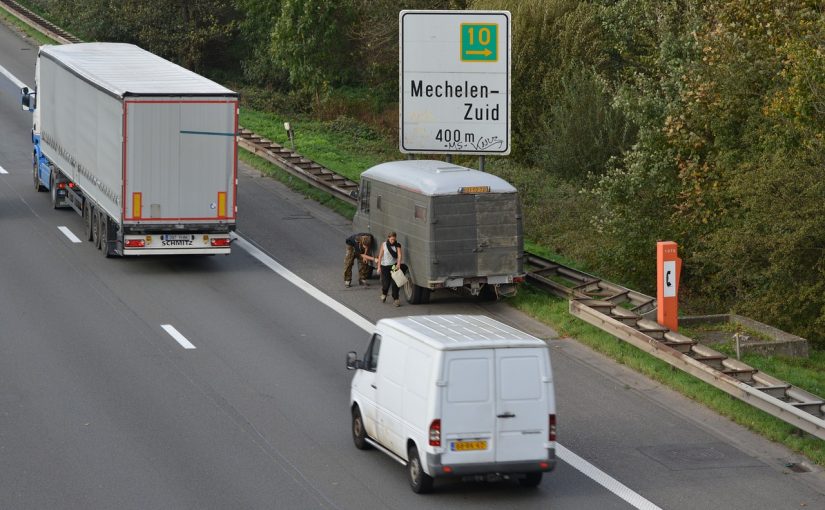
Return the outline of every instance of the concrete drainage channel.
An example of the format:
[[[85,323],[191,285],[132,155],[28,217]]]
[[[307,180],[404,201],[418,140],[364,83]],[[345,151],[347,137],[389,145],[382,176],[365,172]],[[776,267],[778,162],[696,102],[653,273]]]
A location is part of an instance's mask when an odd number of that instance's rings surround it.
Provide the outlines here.
[[[547,291],[570,300],[570,313],[601,329],[743,401],[821,439],[825,439],[825,399],[773,377],[700,343],[696,340],[669,330],[649,318],[656,312],[656,299],[529,253],[525,253],[528,281]],[[244,149],[261,157],[306,182],[352,205],[357,205],[358,184],[287,148],[242,128],[238,134],[238,143]],[[72,43],[81,41],[12,0],[0,0],[0,5],[40,32],[62,43]],[[765,325],[775,337],[790,336]],[[797,465],[788,465],[789,470],[805,469]],[[736,321],[726,315],[727,319],[705,319]]]

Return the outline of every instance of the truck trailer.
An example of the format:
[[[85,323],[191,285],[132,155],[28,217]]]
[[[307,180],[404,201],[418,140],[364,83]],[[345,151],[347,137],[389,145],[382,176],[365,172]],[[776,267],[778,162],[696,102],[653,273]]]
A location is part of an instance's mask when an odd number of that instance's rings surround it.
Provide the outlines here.
[[[57,46],[42,46],[37,57],[35,90],[24,91],[23,105],[33,112],[33,178],[36,191],[49,191],[53,208],[72,208],[83,217],[84,236],[107,256],[123,255],[228,254],[237,214],[237,160],[238,94],[212,81],[129,43],[83,43]]]

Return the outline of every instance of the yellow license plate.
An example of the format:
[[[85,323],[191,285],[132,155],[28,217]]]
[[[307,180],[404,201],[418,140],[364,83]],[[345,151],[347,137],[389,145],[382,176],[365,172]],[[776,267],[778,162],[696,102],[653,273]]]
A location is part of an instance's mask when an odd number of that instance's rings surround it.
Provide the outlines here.
[[[451,451],[464,451],[483,450],[487,450],[487,441],[481,440],[483,441],[455,441],[451,442]]]

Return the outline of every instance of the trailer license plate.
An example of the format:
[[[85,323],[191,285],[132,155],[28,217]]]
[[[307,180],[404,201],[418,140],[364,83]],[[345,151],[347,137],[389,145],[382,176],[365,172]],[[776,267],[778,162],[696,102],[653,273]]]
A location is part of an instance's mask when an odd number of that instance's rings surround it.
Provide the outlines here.
[[[486,450],[487,448],[487,441],[452,441],[451,444],[451,451],[463,451]]]
[[[188,241],[192,240],[192,235],[188,234],[164,234],[162,240],[167,241]]]

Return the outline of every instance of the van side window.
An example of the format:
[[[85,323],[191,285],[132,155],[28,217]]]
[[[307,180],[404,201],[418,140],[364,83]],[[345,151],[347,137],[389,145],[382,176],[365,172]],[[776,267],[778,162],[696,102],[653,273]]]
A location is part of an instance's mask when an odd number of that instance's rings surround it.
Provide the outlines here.
[[[374,334],[363,360],[365,370],[372,371],[376,371],[378,365],[381,342],[381,336],[377,334]]]
[[[362,180],[359,192],[360,206],[362,212],[369,213],[370,209],[370,205],[369,201],[370,197],[370,181],[366,180]]]

